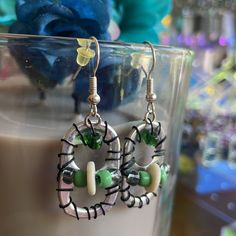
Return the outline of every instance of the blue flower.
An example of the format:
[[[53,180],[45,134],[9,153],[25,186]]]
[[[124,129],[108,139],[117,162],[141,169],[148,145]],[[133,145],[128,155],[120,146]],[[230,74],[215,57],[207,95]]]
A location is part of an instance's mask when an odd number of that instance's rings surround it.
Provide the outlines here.
[[[110,19],[110,0],[82,0],[78,1],[72,0],[63,0],[59,1],[45,0],[17,0],[16,11],[18,20],[10,27],[10,32],[20,34],[43,35],[72,37],[87,38],[94,36],[99,39],[109,39],[110,37],[107,31]],[[9,42],[9,47],[12,54],[16,59],[23,72],[29,77],[31,81],[38,89],[43,90],[54,87],[58,84],[62,83],[65,78],[75,72],[77,68],[76,59],[77,54],[75,49],[79,46],[76,41],[59,40],[47,38],[31,39],[24,38],[22,44],[14,44],[13,39]],[[99,107],[106,110],[111,109],[130,99],[135,96],[135,91],[138,90],[140,74],[136,69],[131,70],[130,64],[124,65],[123,58],[114,57],[110,51],[101,52],[101,59],[99,68],[97,74],[99,86],[98,87],[99,93],[102,98]],[[76,102],[85,102],[87,99],[89,78],[88,69],[86,66],[80,73],[75,82],[73,96]],[[122,66],[122,78],[119,70]]]
[[[101,54],[100,64],[96,75],[98,82],[98,93],[102,99],[98,105],[99,109],[108,110],[112,109],[133,99],[137,94],[140,84],[140,71],[136,69],[132,69],[130,65],[131,57],[127,61],[124,65],[124,60],[121,54],[120,58],[117,54],[115,58],[111,51],[107,51]],[[89,84],[89,72],[85,69],[80,72],[75,84],[73,96],[77,101],[86,101],[88,96]],[[122,74],[120,69],[122,65]]]
[[[10,27],[10,32],[22,34],[43,35],[86,38],[93,36],[99,39],[110,39],[107,30],[110,20],[110,9],[109,0],[82,0],[78,1],[70,0],[63,0],[59,1],[51,0],[16,0],[16,6],[17,22]]]
[[[19,43],[19,38],[15,44],[13,39],[9,40],[9,48],[11,53],[15,58],[19,66],[24,73],[28,76],[30,80],[37,88],[44,89],[51,89],[55,87],[58,83],[62,83],[64,79],[75,71],[77,67],[76,60],[75,61],[77,54],[75,48],[78,47],[76,41],[58,40],[48,38],[40,39],[42,38],[36,39],[24,38],[22,43]]]
[[[107,31],[110,19],[109,12],[110,7],[109,0],[79,0],[81,1],[67,0],[56,1],[50,0],[16,0],[16,7],[17,21],[10,28],[9,32],[19,34],[40,35],[57,36],[72,37],[87,38],[94,36],[99,39],[109,39],[109,35]],[[21,68],[29,77],[33,84],[40,86],[42,88],[52,88],[63,81],[65,77],[71,74],[76,66],[76,52],[72,45],[65,47],[61,43],[57,50],[48,47],[50,39],[38,39],[38,47],[29,39],[24,39],[24,44],[19,46],[10,44],[10,48],[11,52],[16,59]],[[30,63],[30,67],[24,64],[27,62]],[[74,45],[75,49],[78,45]]]

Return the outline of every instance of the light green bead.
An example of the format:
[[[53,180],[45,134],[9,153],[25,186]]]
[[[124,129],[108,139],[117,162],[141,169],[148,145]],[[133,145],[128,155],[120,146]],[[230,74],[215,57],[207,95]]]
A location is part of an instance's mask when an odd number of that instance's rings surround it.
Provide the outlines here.
[[[161,168],[161,179],[160,184],[163,185],[167,182],[168,178],[168,174],[166,170],[163,168]]]
[[[78,170],[74,172],[73,177],[73,182],[76,187],[86,187],[87,183],[87,176],[85,171],[81,170]]]
[[[139,185],[144,187],[148,187],[151,183],[151,175],[146,171],[139,171]]]
[[[96,173],[96,182],[99,187],[104,188],[104,189],[112,186],[113,182],[111,173],[107,170],[103,169],[105,170],[101,170]]]

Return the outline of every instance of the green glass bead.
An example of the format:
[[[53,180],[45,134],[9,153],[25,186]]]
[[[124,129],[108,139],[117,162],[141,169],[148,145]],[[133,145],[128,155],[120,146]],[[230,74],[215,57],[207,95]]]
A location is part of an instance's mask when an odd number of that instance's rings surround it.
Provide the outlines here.
[[[161,179],[160,184],[163,185],[167,182],[169,174],[169,165],[165,164],[163,164],[160,166],[161,170]]]
[[[139,178],[140,176],[139,181],[139,185],[144,187],[148,187],[151,183],[151,175],[146,171],[139,171]]]
[[[102,147],[103,139],[101,134],[100,133],[96,133],[94,134],[86,135],[85,137],[87,145],[92,149],[98,150],[99,149]]]
[[[98,186],[105,189],[106,188],[111,187],[113,183],[112,176],[110,172],[110,171],[103,169],[105,170],[101,170],[96,173],[96,182]]]
[[[158,139],[154,134],[151,134],[151,132],[145,129],[140,132],[140,133],[142,141],[143,141],[148,145],[153,146],[155,147],[158,143],[159,140]]]
[[[86,187],[87,183],[87,176],[85,171],[81,170],[78,170],[74,172],[73,175],[73,182],[76,187]]]
[[[82,134],[84,139],[84,141],[88,146],[88,147],[92,149],[97,150],[101,148],[103,143],[103,139],[102,135],[98,132],[96,131],[93,133],[91,129],[85,129]],[[82,139],[79,134],[75,139],[75,144],[78,145],[83,144]]]

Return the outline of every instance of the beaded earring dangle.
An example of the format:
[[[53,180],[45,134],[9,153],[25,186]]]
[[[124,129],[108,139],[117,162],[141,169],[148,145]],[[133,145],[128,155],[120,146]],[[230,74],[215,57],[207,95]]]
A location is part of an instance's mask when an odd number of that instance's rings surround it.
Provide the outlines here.
[[[157,196],[157,192],[167,179],[170,167],[170,166],[162,161],[165,151],[162,146],[167,137],[163,134],[161,123],[156,121],[155,100],[156,102],[157,97],[154,91],[153,79],[151,75],[154,69],[156,62],[156,58],[155,51],[151,43],[145,42],[151,49],[153,61],[152,66],[148,74],[144,71],[146,75],[147,79],[146,99],[147,103],[147,111],[143,121],[138,125],[132,127],[132,131],[130,133],[125,139],[122,156],[121,172],[122,176],[121,193],[121,199],[129,208],[136,207],[141,208],[145,205],[148,205],[153,197]],[[142,142],[154,149],[154,153],[149,164],[144,166],[138,164],[135,157],[135,146]],[[145,188],[146,192],[139,196],[134,196],[130,190],[131,186],[140,186]]]
[[[121,151],[120,146],[120,142],[117,134],[113,128],[105,121],[103,121],[97,110],[97,105],[100,101],[100,97],[97,92],[97,83],[96,72],[98,68],[100,59],[100,47],[97,38],[93,37],[90,39],[96,46],[96,53],[95,57],[96,61],[92,74],[89,79],[89,92],[88,101],[90,105],[90,111],[82,122],[74,123],[61,140],[62,144],[61,153],[58,155],[59,159],[57,180],[58,182],[58,196],[60,204],[59,207],[63,209],[65,213],[78,219],[85,218],[89,219],[96,218],[101,215],[105,215],[112,207],[115,203],[119,190],[119,183],[121,178],[120,171],[120,155]],[[80,149],[81,145],[83,145],[94,150],[99,150],[103,145],[107,145],[107,156],[105,159],[105,164],[101,169],[97,170],[93,161],[87,162],[87,169],[85,170],[80,169],[75,162],[75,149]],[[75,190],[75,187],[80,188],[87,187],[88,193],[92,196],[96,194],[96,188],[98,187],[106,189],[105,200],[89,207],[77,207],[77,206],[71,197],[71,192]]]

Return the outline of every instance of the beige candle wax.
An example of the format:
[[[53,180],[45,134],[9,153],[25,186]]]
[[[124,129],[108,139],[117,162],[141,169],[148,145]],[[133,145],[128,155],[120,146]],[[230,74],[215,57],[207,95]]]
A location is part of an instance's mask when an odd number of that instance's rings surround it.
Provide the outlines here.
[[[141,209],[128,209],[118,196],[117,203],[106,215],[90,221],[85,219],[78,221],[74,218],[67,216],[58,206],[57,191],[56,193],[57,184],[56,180],[58,159],[57,155],[60,151],[61,145],[60,140],[73,121],[73,103],[70,97],[70,90],[59,90],[49,93],[44,105],[37,102],[37,94],[27,81],[19,77],[19,83],[12,83],[11,80],[5,82],[0,88],[1,109],[0,114],[0,148],[1,152],[0,165],[0,185],[2,189],[0,196],[0,218],[1,224],[0,235],[34,236],[39,235],[62,236],[66,235],[75,236],[100,236],[104,235],[123,236],[133,235],[140,236],[152,234],[159,202],[159,197],[155,198],[149,205]],[[123,143],[124,137],[131,131],[131,127],[139,122],[128,122],[128,114],[132,114],[138,121],[143,115],[143,111],[139,110],[131,103],[118,110],[101,114],[106,120],[113,125]],[[96,153],[82,146],[76,152],[76,161],[81,168],[85,169],[88,160],[94,160],[97,168],[102,168],[107,150],[103,148],[100,152]],[[72,196],[77,205],[82,207],[91,205],[104,200],[104,192],[100,189],[95,197],[90,197],[85,189],[75,189]],[[136,149],[141,162],[146,160],[151,153],[142,147]]]

